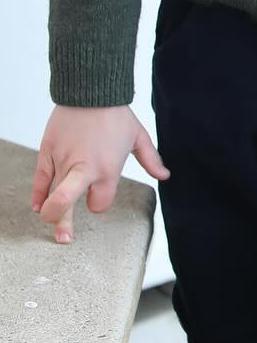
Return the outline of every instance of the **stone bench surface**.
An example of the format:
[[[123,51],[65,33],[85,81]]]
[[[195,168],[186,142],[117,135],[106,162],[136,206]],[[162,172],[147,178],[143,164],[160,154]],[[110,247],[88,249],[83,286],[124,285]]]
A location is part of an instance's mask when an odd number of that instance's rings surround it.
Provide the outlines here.
[[[34,170],[36,165],[38,151],[0,139],[0,157],[1,161],[0,178],[0,342],[31,343],[94,343],[98,342],[119,343],[127,342],[139,299],[145,270],[145,264],[153,229],[153,219],[156,203],[156,195],[154,189],[148,185],[136,181],[121,177],[114,203],[111,209],[103,213],[91,213],[86,206],[86,199],[83,195],[76,204],[74,216],[75,240],[71,245],[59,245],[55,243],[53,226],[42,222],[37,214],[32,212],[30,203]]]

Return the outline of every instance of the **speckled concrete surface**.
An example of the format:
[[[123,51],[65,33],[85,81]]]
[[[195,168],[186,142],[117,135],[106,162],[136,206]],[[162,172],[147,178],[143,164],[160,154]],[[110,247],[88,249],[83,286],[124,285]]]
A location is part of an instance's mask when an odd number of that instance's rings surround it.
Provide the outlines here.
[[[144,274],[146,257],[153,230],[153,216],[156,204],[156,196],[153,187],[125,178],[121,178],[114,204],[108,212],[97,214],[92,213],[87,209],[84,195],[79,200],[75,209],[75,240],[72,245],[57,245],[53,238],[53,227],[40,221],[38,215],[32,212],[30,205],[32,182],[38,152],[0,139],[0,159],[1,163],[0,176],[0,342],[31,343],[93,343],[97,342],[120,343],[127,342],[139,299]]]

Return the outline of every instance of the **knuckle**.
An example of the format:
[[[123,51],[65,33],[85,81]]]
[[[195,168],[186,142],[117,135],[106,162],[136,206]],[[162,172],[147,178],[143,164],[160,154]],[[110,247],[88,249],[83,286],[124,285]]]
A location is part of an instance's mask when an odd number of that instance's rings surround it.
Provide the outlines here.
[[[53,162],[52,155],[49,153],[45,153],[47,152],[40,151],[37,162],[36,171],[40,173],[42,173],[41,172],[51,176],[52,175],[50,175],[53,168]]]
[[[65,208],[69,207],[71,203],[70,198],[67,193],[64,192],[60,190],[56,192],[55,193],[52,198],[52,202],[54,205],[61,206],[61,208]]]
[[[65,168],[67,175],[71,170],[73,173],[77,173],[78,177],[85,174],[85,173],[89,173],[94,174],[94,171],[92,167],[92,162],[91,164],[85,161],[81,161],[75,160],[77,161],[69,161],[69,162],[65,164],[70,167]]]
[[[70,152],[54,152],[53,155],[54,160],[59,167],[59,168],[64,170],[68,168],[66,167],[70,165]]]
[[[34,187],[33,192],[33,197],[36,198],[44,198],[46,194],[46,191],[41,188],[37,187]]]
[[[40,147],[40,151],[43,153],[47,154],[51,152],[52,151],[53,151],[54,146],[54,142],[51,140],[47,139],[43,139],[41,142]]]
[[[104,167],[106,168],[103,168],[102,174],[107,178],[112,178],[112,177],[114,173],[113,169],[109,167]]]
[[[40,180],[48,182],[51,178],[51,174],[45,169],[40,167],[36,169],[38,170],[36,171],[38,179],[40,179]]]
[[[86,169],[87,171],[89,168],[89,164],[87,162],[83,161],[77,161],[70,163],[69,171],[71,170],[78,173],[84,173]]]
[[[107,179],[113,179],[117,173],[117,166],[118,164],[111,163],[109,162],[105,162],[107,163],[103,163],[103,166],[101,170],[102,173],[100,174],[104,175],[104,178]]]
[[[151,138],[149,134],[146,130],[142,130],[141,133],[140,138],[141,144],[147,145],[151,144]]]

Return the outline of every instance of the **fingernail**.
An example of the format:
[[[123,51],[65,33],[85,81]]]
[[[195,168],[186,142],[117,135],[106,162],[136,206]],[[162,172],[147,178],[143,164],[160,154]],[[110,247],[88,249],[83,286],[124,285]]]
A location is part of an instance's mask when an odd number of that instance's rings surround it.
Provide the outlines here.
[[[34,204],[32,208],[34,212],[39,212],[40,210],[40,205],[39,204],[35,204],[35,206]]]
[[[71,242],[71,235],[69,233],[65,232],[61,232],[57,237],[57,242],[62,244],[66,244]]]

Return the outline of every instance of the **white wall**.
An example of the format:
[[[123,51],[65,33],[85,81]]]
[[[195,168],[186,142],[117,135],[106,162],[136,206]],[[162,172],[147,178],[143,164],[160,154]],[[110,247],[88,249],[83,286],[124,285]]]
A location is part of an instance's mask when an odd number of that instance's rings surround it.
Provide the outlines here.
[[[49,94],[48,36],[47,28],[48,12],[48,0],[0,0],[0,40],[1,44],[0,63],[0,94],[1,98],[0,121],[0,137],[38,150],[45,126],[51,110],[53,106]],[[156,146],[156,137],[154,113],[151,107],[151,63],[155,33],[155,26],[159,1],[149,0],[143,0],[138,36],[135,66],[135,82],[136,94],[131,107],[148,131]],[[144,284],[144,288],[167,281],[173,278],[167,251],[167,245],[158,196],[157,207],[155,217],[155,234],[148,261]],[[157,186],[157,181],[148,175],[131,154],[123,170],[122,175],[153,185],[158,195]]]

